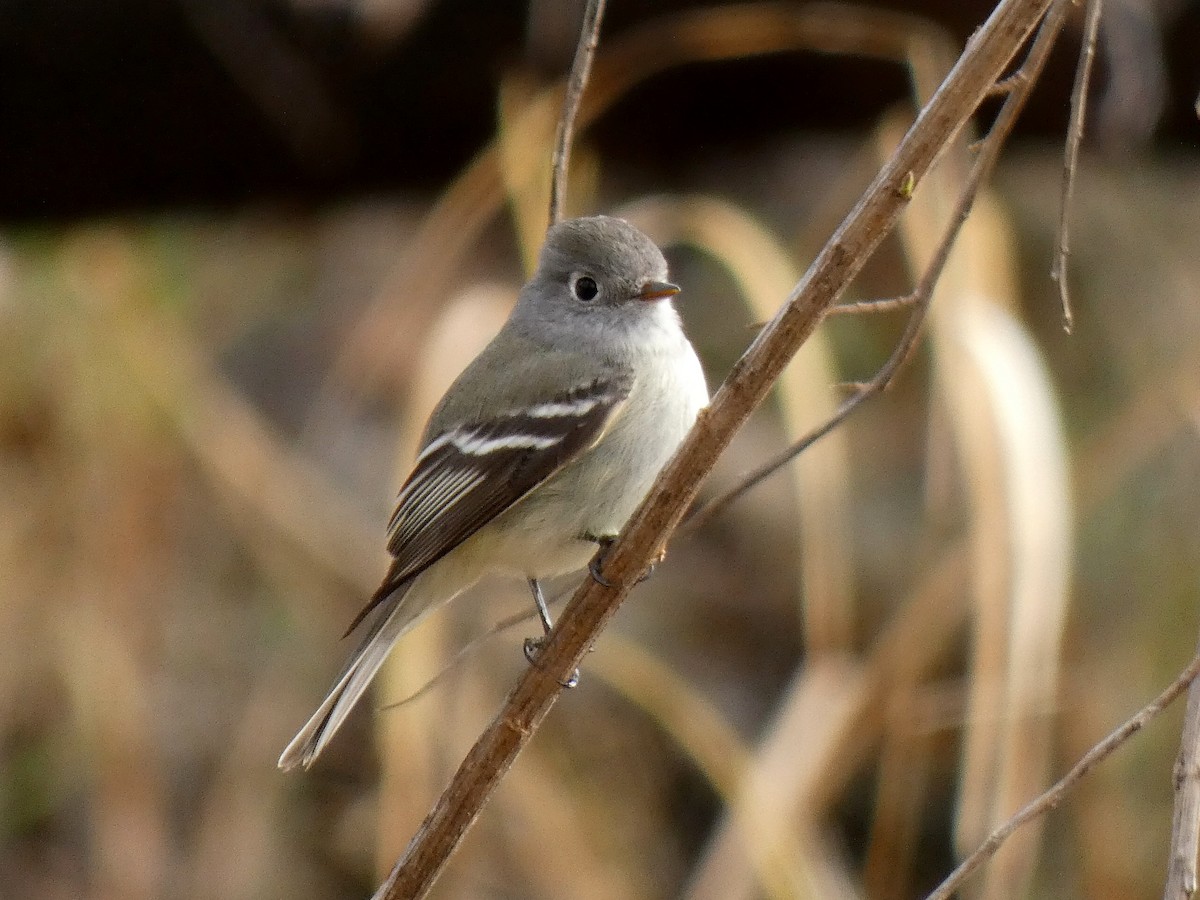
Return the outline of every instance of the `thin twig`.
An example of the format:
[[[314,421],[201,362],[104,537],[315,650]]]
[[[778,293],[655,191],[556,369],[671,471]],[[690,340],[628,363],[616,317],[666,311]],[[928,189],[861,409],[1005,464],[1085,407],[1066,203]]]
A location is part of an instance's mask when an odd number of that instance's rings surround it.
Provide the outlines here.
[[[1020,86],[1020,82],[1024,79],[1023,71],[1019,70],[1011,75],[997,81],[992,87],[989,92],[989,97],[999,97],[1006,96],[1011,93]]]
[[[1164,900],[1192,900],[1200,886],[1200,878],[1197,873],[1197,862],[1200,851],[1200,681],[1193,681],[1189,690],[1179,752],[1174,770],[1175,794],[1172,836],[1167,878],[1163,894]]]
[[[894,311],[911,307],[918,299],[915,292],[901,297],[872,299],[872,300],[836,304],[829,309],[826,315],[830,317],[838,315],[855,315]]]
[[[552,165],[549,214],[550,225],[554,225],[563,219],[570,150],[573,139],[575,123],[599,39],[599,31],[606,0],[588,0],[581,27],[579,42],[577,46],[564,96],[563,108],[557,133]]]
[[[1018,829],[1030,821],[1057,807],[1069,791],[1100,762],[1104,760],[1156,717],[1185,690],[1190,686],[1200,673],[1200,655],[1197,655],[1164,691],[1132,717],[1089,750],[1062,779],[1019,811],[996,830],[942,882],[926,900],[947,900],[975,870],[994,855],[1005,841]]]
[[[545,642],[536,666],[528,666],[499,713],[474,745],[375,897],[381,900],[424,897],[505,773],[555,703],[566,682],[653,558],[662,550],[722,452],[764,398],[793,356],[894,226],[907,201],[905,186],[918,183],[967,123],[989,90],[1055,0],[1001,0],[893,153],[775,316],[742,356],[604,558],[603,581],[586,577]]]
[[[993,169],[1001,149],[1042,70],[1065,18],[1067,1],[1059,0],[1045,20],[1017,73],[1006,78],[1007,97],[986,137],[977,143],[979,152],[933,258],[914,291],[906,297],[866,302],[868,307],[877,302],[890,306],[911,306],[912,310],[904,332],[889,358],[869,382],[853,385],[856,392],[844,401],[829,419],[743,478],[740,482],[695,511],[688,517],[683,533],[690,533],[724,511],[731,504],[791,461],[843,422],[863,402],[887,389],[904,363],[913,352],[936,284],[982,183]],[[833,305],[828,312],[832,313],[842,307]]]
[[[1069,126],[1066,141],[1060,207],[1059,237],[1051,276],[1058,284],[1062,306],[1064,331],[1070,333],[1073,326],[1073,314],[1069,291],[1067,261],[1070,250],[1069,227],[1071,206],[1080,149],[1086,117],[1087,99],[1098,36],[1103,0],[1090,0],[1071,98]]]

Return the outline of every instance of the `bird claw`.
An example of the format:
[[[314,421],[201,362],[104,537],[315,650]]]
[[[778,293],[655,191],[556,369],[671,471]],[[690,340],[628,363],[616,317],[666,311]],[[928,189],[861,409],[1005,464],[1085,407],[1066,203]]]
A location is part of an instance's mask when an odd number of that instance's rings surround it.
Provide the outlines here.
[[[612,587],[613,583],[606,578],[600,570],[607,558],[613,539],[596,540],[600,547],[599,552],[588,564],[588,570],[592,578],[599,584],[605,587]],[[654,573],[658,564],[665,560],[665,548],[655,558],[651,560],[645,571],[637,578],[635,584],[640,584],[650,578]]]
[[[594,581],[604,587],[612,587],[613,583],[603,576],[600,570],[607,552],[607,548],[605,546],[598,555],[591,560],[588,565],[588,570]]]
[[[544,642],[544,638],[526,638],[523,643],[523,652],[527,662],[533,665],[537,665],[537,659]]]
[[[523,644],[523,652],[528,663],[540,669],[539,656],[545,641],[545,637],[539,638],[526,638]],[[560,686],[567,689],[575,688],[578,684],[580,679],[580,671],[576,668],[566,681],[559,681]]]

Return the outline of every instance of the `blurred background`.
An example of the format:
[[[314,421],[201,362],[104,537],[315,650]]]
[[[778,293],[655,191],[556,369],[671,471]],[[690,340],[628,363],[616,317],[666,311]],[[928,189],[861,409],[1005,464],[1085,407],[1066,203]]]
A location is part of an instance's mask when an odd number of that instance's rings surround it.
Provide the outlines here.
[[[463,0],[63,0],[0,5],[0,720],[0,898],[355,898],[374,890],[525,665],[520,646],[537,624],[496,625],[529,607],[523,584],[493,580],[455,602],[402,642],[373,693],[311,772],[280,774],[274,760],[327,690],[351,644],[338,638],[385,571],[384,526],[428,409],[505,316],[544,230],[549,152],[582,2],[474,3]],[[434,893],[443,898],[919,898],[987,833],[1174,677],[1197,645],[1200,549],[1200,6],[1167,0],[1108,0],[1072,221],[1075,333],[1066,335],[1050,266],[1057,237],[1063,137],[1081,24],[1072,20],[945,274],[920,348],[892,389],[770,481],[675,538],[665,565],[634,593],[464,843]],[[611,2],[573,162],[569,212],[626,214],[667,248],[684,318],[715,387],[848,210],[991,3],[713,4]],[[1093,773],[1056,812],[1022,832],[970,886],[978,897],[1143,898],[1161,895],[1181,709],[1174,709]],[[886,359],[906,320],[897,312],[830,318],[728,452],[701,497],[713,499],[819,422]],[[924,268],[967,169],[966,137],[929,178],[846,300],[904,295]]]

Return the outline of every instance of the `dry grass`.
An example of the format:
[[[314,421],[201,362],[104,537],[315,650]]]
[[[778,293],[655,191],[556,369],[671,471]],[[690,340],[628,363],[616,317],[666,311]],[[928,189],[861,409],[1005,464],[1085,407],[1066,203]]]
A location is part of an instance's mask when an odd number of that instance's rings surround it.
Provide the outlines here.
[[[1058,149],[1013,156],[967,231],[936,296],[926,349],[889,393],[779,476],[683,542],[623,614],[454,860],[435,893],[442,897],[913,897],[930,888],[963,852],[1166,681],[1193,651],[1200,566],[1200,358],[1200,167],[1162,160],[1115,170],[1089,160],[1075,195],[1075,337],[1062,336],[1049,268],[1057,217]],[[0,695],[3,896],[127,898],[361,897],[394,858],[521,666],[522,624],[484,643],[429,692],[397,709],[358,715],[313,773],[285,776],[273,769],[280,748],[320,696],[346,648],[335,639],[382,571],[382,522],[426,410],[502,318],[520,276],[511,234],[528,262],[546,205],[538,184],[554,129],[548,99],[513,80],[505,89],[500,141],[428,211],[383,202],[326,212],[303,222],[266,210],[218,219],[142,219],[7,235],[0,253]],[[812,242],[863,180],[852,160],[891,140],[888,121],[853,147],[844,140],[783,141],[753,166],[699,176],[692,195],[630,199],[611,192],[624,178],[579,147],[569,208],[625,210],[673,250],[684,314],[715,380],[806,265]],[[1165,869],[1176,730],[1163,722],[1094,773],[1071,801],[1004,851],[976,886],[980,896],[1154,897]],[[836,382],[860,378],[887,354],[897,323],[888,316],[831,321],[789,371],[776,400],[737,440],[712,485],[719,490],[822,418],[838,398]],[[526,604],[521,586],[488,583],[404,640],[375,693],[380,704],[417,691],[470,639]],[[961,174],[951,157],[918,192],[901,236],[862,277],[862,296],[899,294],[924,261]],[[736,29],[692,19],[655,65],[814,45],[806,31],[749,26]],[[647,73],[611,62],[640,56],[617,45],[598,58],[592,119]],[[925,31],[891,19],[880,51],[938,68]],[[764,203],[781,181],[805,185],[810,206],[781,218]],[[506,201],[517,226],[491,224]]]

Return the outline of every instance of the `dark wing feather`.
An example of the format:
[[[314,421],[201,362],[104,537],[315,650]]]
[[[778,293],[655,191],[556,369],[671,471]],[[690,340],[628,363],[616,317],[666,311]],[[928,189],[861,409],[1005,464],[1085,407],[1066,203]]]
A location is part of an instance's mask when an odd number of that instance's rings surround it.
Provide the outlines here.
[[[632,379],[616,377],[597,380],[563,393],[527,409],[509,412],[486,421],[462,424],[433,437],[420,454],[411,474],[399,491],[396,508],[389,523],[388,551],[395,557],[386,579],[347,631],[353,630],[374,608],[403,583],[422,572],[598,441],[630,393]]]

